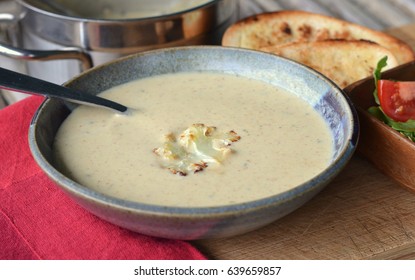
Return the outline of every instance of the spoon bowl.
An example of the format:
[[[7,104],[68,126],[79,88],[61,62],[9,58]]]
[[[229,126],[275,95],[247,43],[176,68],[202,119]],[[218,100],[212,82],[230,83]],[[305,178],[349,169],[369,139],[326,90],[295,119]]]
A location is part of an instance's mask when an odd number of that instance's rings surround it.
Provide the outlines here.
[[[13,71],[2,68],[0,68],[0,88],[19,92],[28,94],[41,95],[47,97],[62,99],[67,101],[85,105],[96,106],[107,108],[120,112],[126,112],[128,108],[126,106],[104,98],[62,86]]]

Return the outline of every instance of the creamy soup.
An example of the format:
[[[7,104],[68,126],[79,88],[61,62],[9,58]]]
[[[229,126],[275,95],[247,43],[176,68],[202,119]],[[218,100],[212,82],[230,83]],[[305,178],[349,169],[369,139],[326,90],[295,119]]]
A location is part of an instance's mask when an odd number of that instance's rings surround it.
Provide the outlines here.
[[[264,82],[228,74],[212,73],[178,73],[152,77],[130,82],[103,92],[101,96],[124,104],[132,108],[129,114],[118,114],[106,109],[82,106],[74,110],[64,122],[57,134],[54,146],[55,156],[63,172],[76,181],[94,190],[114,197],[152,204],[184,207],[225,205],[256,200],[283,192],[310,179],[326,168],[333,154],[333,141],[328,126],[317,112],[303,100],[291,93]],[[155,151],[164,145],[167,139],[176,138],[194,124],[215,127],[218,134],[224,135],[232,130],[238,137],[225,148],[229,151],[214,164],[210,162],[200,172],[184,174],[174,173]]]

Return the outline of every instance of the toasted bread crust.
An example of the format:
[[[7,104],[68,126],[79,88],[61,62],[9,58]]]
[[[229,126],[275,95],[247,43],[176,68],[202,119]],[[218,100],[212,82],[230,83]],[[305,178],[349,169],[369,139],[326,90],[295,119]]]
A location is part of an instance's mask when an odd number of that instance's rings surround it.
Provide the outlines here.
[[[375,42],[391,51],[400,65],[415,59],[415,54],[411,47],[402,41],[385,33],[377,31],[352,23],[332,17],[303,11],[276,11],[255,15],[238,21],[227,29],[222,39],[222,45],[254,49],[259,49],[270,46],[274,46],[287,44],[295,42],[312,42],[333,39],[356,40],[365,40]]]
[[[325,40],[327,41],[307,42],[298,42],[290,43],[278,46],[270,46],[261,48],[262,51],[269,52],[299,62],[312,68],[320,72],[336,83],[339,86],[343,88],[359,80],[367,77],[371,75],[379,60],[385,56],[388,56],[388,64],[385,70],[398,66],[399,64],[394,55],[387,49],[375,43],[367,41],[349,40]]]

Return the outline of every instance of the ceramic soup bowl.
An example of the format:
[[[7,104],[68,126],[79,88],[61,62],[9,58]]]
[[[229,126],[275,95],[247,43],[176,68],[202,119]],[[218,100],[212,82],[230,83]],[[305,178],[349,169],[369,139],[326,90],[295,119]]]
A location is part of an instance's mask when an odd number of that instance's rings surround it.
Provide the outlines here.
[[[321,116],[329,127],[334,147],[330,162],[323,171],[301,184],[281,193],[262,198],[235,204],[206,207],[195,207],[156,205],[143,201],[139,202],[113,197],[87,187],[71,179],[57,168],[53,158],[53,144],[58,129],[76,105],[66,103],[53,99],[47,99],[38,109],[31,123],[29,134],[30,148],[37,163],[54,182],[75,201],[92,213],[111,223],[143,234],[166,238],[188,240],[225,237],[241,234],[257,229],[275,221],[300,207],[323,189],[345,166],[356,149],[359,131],[357,115],[347,96],[331,81],[314,70],[292,61],[271,54],[250,50],[213,46],[194,46],[169,48],[144,52],[119,59],[87,71],[66,83],[67,87],[77,89],[95,95],[110,88],[134,80],[160,74],[195,71],[206,71],[233,74],[263,81],[288,90],[311,105]],[[150,182],[137,182],[137,188],[141,184]]]

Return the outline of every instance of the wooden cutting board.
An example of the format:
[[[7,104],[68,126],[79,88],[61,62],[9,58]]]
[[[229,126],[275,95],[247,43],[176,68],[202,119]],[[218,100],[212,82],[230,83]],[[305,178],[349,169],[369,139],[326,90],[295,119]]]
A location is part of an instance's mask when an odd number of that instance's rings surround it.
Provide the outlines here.
[[[357,153],[341,174],[324,190],[307,204],[289,215],[264,228],[243,235],[230,238],[206,240],[194,242],[197,247],[211,259],[231,259],[235,260],[244,259],[415,259],[415,194],[401,187],[395,182],[381,173]],[[387,32],[407,42],[415,48],[415,24],[387,31]]]

